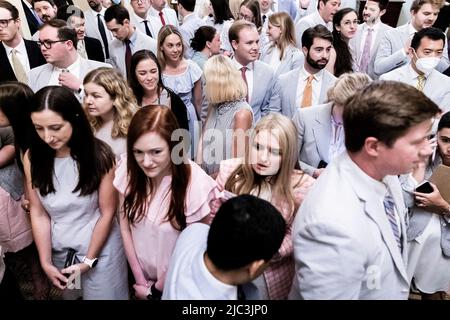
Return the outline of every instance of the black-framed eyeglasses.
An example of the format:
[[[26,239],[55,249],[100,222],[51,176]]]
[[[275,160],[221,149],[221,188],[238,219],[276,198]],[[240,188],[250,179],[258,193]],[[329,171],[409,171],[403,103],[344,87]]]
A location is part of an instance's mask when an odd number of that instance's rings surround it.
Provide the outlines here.
[[[17,20],[14,18],[10,18],[8,19],[0,19],[0,27],[5,28],[10,24],[8,23],[12,20]]]
[[[46,49],[51,49],[51,48],[54,43],[63,42],[68,41],[66,40],[57,40],[53,41],[49,40],[48,40],[41,42],[42,41],[37,41],[38,46],[41,47],[43,44]]]

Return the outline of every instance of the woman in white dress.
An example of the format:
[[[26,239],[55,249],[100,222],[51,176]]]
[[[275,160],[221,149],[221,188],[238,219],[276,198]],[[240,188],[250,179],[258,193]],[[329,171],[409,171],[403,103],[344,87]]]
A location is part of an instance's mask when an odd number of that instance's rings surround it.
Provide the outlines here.
[[[94,131],[95,136],[109,145],[117,157],[126,152],[126,138],[128,127],[132,117],[137,110],[137,104],[133,93],[120,73],[114,69],[106,68],[98,68],[88,73],[84,80],[84,89],[85,93],[84,100],[84,108],[90,123]]]
[[[414,191],[417,186],[430,177],[440,164],[450,166],[450,113],[445,113],[439,121],[437,135],[437,147],[434,157],[418,164],[411,175],[406,175],[401,177],[405,200],[410,210],[410,215],[407,233],[409,246],[408,251],[408,263],[407,268],[408,276],[412,279],[414,288],[420,291],[423,299],[444,299],[446,293],[450,288],[450,204],[444,199],[435,185],[431,184],[434,192],[428,193],[420,193]]]

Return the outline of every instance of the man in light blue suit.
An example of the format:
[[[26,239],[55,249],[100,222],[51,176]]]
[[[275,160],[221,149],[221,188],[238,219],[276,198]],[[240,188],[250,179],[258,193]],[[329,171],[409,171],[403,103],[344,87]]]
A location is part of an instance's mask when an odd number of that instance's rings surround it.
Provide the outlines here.
[[[83,80],[86,74],[95,69],[101,67],[112,67],[108,64],[86,59],[80,57],[77,51],[77,34],[74,29],[69,28],[63,20],[54,19],[45,23],[40,27],[39,38],[39,42],[42,54],[48,63],[30,70],[29,79],[30,88],[35,92],[44,87],[50,85],[61,85],[73,90],[74,94],[81,100],[83,95]]]
[[[440,29],[432,28],[425,28],[415,34],[411,43],[411,47],[409,52],[410,62],[403,66],[381,76],[380,80],[390,80],[403,82],[419,89],[445,112],[450,111],[450,85],[449,78],[436,70],[434,68],[439,62],[443,55],[445,36]],[[423,63],[427,63],[432,62],[428,65]]]
[[[377,81],[370,84],[351,98],[344,107],[343,119],[346,137],[345,144],[347,150],[332,162],[325,170],[309,192],[295,217],[292,232],[296,274],[290,295],[291,299],[408,299],[410,284],[406,271],[407,259],[407,248],[405,218],[407,214],[398,175],[411,172],[417,164],[432,153],[432,147],[428,139],[434,118],[440,110],[435,104],[422,93],[406,84],[388,81]]]
[[[405,65],[409,60],[408,54],[411,41],[414,34],[424,28],[431,27],[436,20],[443,2],[439,0],[414,0],[411,5],[411,20],[406,24],[389,31],[384,34],[379,45],[374,65],[374,72],[379,76],[401,66]],[[441,72],[445,71],[450,65],[446,44],[443,58],[440,62],[436,69]]]
[[[195,32],[202,26],[206,25],[205,21],[197,16],[194,11],[196,0],[178,0],[178,14],[184,19],[179,29],[180,33],[182,35],[186,50],[185,51],[185,56],[187,59],[191,59],[195,51],[190,46],[191,39],[195,37],[194,36]]]
[[[234,56],[233,61],[237,69],[239,70],[247,85],[248,91],[247,101],[253,109],[254,119],[255,123],[270,112],[280,112],[281,108],[280,103],[280,86],[279,81],[273,70],[266,64],[258,60],[259,52],[259,35],[255,25],[244,20],[236,20],[230,28],[229,33],[229,39],[234,51]]]
[[[127,42],[130,49],[131,55],[136,52],[144,49],[152,51],[156,56],[157,52],[157,44],[155,40],[135,28],[130,21],[129,11],[125,7],[118,5],[113,5],[106,10],[105,15],[105,20],[108,30],[110,30],[115,38],[110,44],[109,48],[111,64],[119,70],[126,79],[128,77],[127,62]]]
[[[328,89],[334,85],[336,77],[324,68],[329,61],[332,44],[332,34],[324,25],[318,25],[308,29],[304,32],[302,41],[304,44],[302,50],[305,57],[304,65],[280,76],[281,98],[281,111],[283,115],[292,118],[298,108],[322,104],[326,102]],[[304,97],[305,89],[309,82],[312,87],[310,101],[306,104]],[[312,81],[308,82],[309,77],[313,77]]]

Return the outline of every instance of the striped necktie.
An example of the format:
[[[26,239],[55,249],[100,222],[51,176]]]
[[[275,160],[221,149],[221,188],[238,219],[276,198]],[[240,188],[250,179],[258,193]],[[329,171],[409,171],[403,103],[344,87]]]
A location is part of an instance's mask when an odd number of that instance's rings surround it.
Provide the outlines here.
[[[402,251],[401,235],[401,232],[397,222],[395,210],[395,203],[392,197],[388,192],[385,197],[383,202],[384,204],[386,214],[392,230],[395,239],[398,247],[399,247],[400,251]]]

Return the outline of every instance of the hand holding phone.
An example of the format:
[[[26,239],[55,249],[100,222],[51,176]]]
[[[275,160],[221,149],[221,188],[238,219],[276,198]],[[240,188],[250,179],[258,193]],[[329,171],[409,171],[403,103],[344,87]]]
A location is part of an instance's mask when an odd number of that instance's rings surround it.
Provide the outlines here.
[[[432,193],[434,190],[430,183],[427,181],[425,181],[419,185],[415,190],[416,192],[425,193]]]

